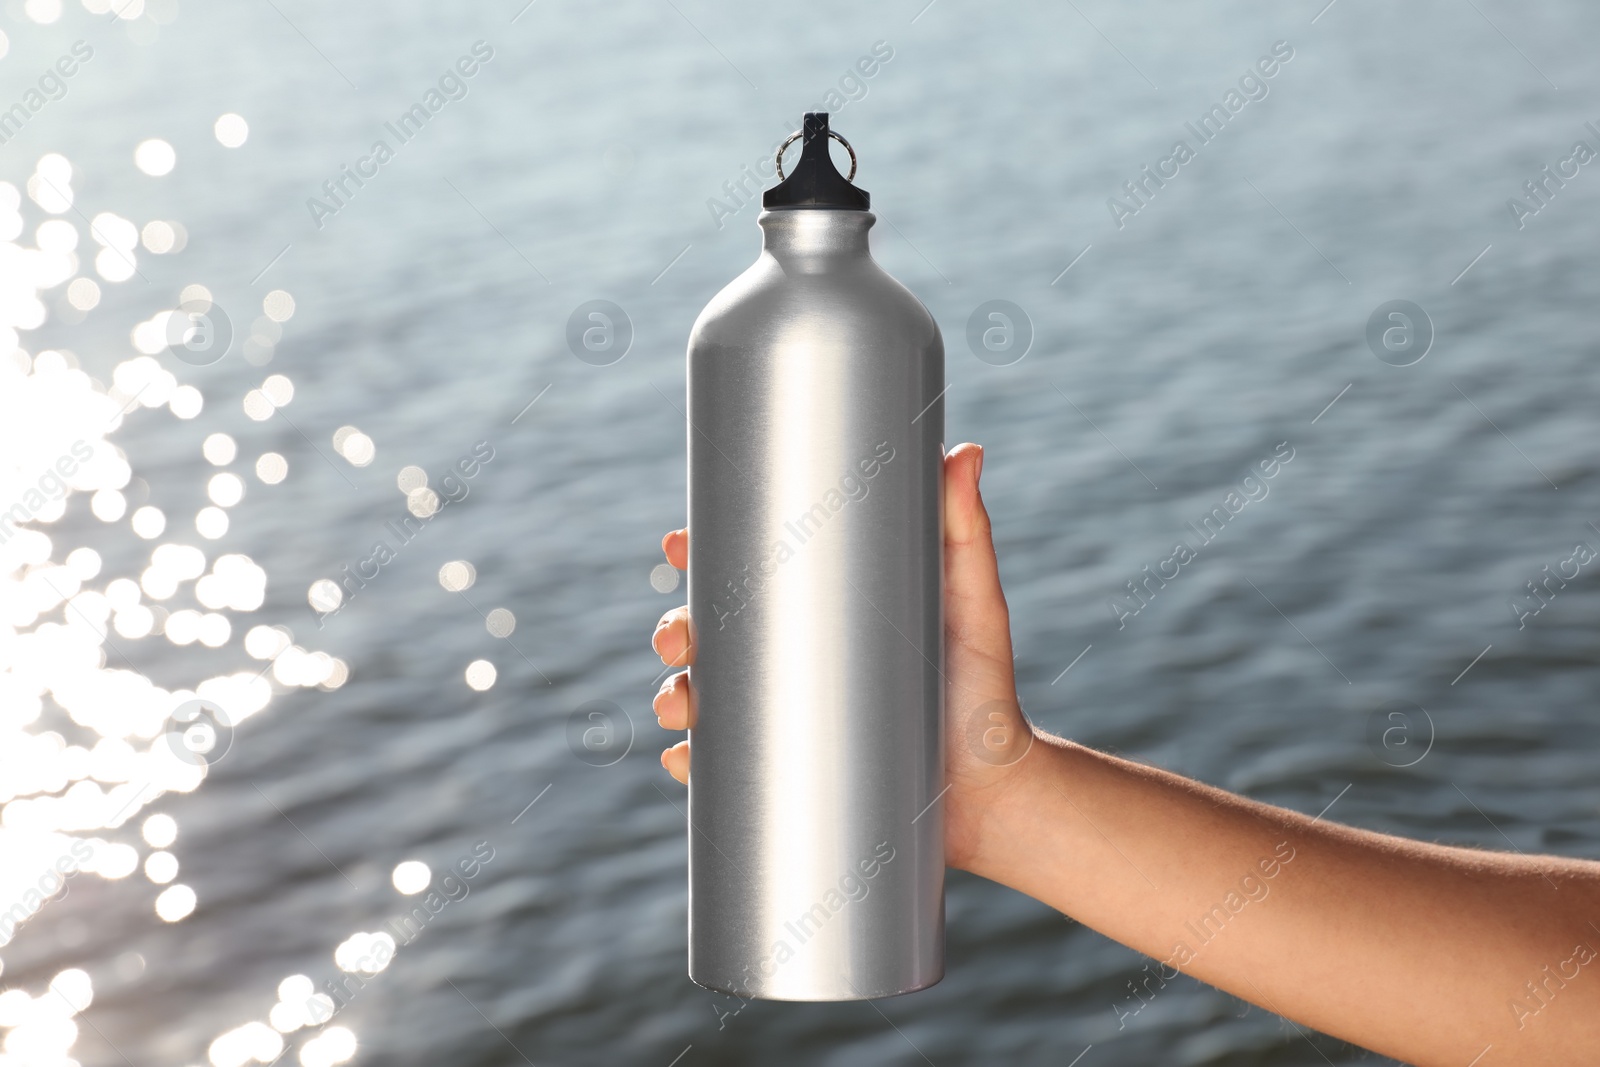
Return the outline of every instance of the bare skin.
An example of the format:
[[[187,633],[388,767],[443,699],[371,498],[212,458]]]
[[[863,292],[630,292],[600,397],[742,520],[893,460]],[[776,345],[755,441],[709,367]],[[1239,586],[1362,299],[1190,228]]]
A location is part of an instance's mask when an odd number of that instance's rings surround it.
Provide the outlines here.
[[[1140,1005],[1180,971],[1291,1020],[1420,1067],[1585,1064],[1600,1063],[1600,862],[1447,847],[1364,831],[1264,804],[1155,768],[1097,752],[1030,726],[1016,701],[1009,622],[987,516],[979,491],[982,448],[963,443],[945,458],[947,738],[946,849],[948,863],[1028,894],[1156,961],[1141,975],[1140,994],[1113,1008],[1127,1026]],[[696,715],[688,670],[669,676],[653,702],[661,726],[688,730]],[[692,666],[694,655],[686,607],[665,614],[651,641],[668,665]],[[662,764],[679,783],[689,779],[690,755],[686,740],[662,752]],[[688,531],[676,530],[662,540],[670,564],[688,567]],[[999,758],[982,759],[960,738],[1006,737]],[[996,728],[996,700],[1006,721]]]

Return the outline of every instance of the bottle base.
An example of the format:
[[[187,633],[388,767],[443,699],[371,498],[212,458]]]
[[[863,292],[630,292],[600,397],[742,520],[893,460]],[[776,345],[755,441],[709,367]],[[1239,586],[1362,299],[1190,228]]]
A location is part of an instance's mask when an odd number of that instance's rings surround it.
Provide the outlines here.
[[[692,982],[703,989],[749,1000],[759,1000],[796,1003],[814,1003],[845,1002],[884,999],[922,991],[939,983],[945,975],[943,969],[929,978],[906,986],[877,989],[858,987],[841,978],[841,985],[837,990],[819,989],[812,991],[791,988],[785,989],[765,989],[735,988],[733,984],[700,979],[690,972],[689,977]]]

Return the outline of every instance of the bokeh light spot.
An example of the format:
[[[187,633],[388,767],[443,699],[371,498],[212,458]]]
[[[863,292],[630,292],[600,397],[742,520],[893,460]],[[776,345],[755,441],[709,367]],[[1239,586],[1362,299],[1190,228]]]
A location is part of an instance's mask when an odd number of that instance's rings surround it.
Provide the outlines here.
[[[475,691],[485,691],[489,689],[495,684],[497,677],[497,671],[492,662],[480,658],[467,666],[465,673],[465,679],[468,686]]]

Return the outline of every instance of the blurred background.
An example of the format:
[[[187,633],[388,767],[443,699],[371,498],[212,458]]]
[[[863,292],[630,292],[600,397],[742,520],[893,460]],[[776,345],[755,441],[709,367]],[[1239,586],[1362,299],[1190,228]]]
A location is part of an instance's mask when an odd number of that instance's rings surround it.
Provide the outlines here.
[[[1600,194],[1599,11],[1576,1],[1157,3],[816,3],[763,11],[710,0],[320,6],[304,0],[5,0],[0,82],[0,551],[0,1065],[648,1064],[1345,1064],[1379,1059],[1180,977],[1146,1003],[1129,986],[1149,961],[1023,896],[957,872],[949,877],[949,975],[931,990],[875,1004],[742,1004],[687,981],[684,792],[659,768],[650,629],[683,595],[658,539],[684,521],[683,347],[696,313],[759,252],[755,215],[774,146],[814,108],[855,144],[877,217],[874,255],[928,304],[946,336],[948,441],[981,441],[1025,708],[1044,728],[1306,813],[1430,840],[1600,858],[1598,730],[1595,259]],[[1294,456],[1182,572],[1143,604],[1127,588],[1283,444]]]

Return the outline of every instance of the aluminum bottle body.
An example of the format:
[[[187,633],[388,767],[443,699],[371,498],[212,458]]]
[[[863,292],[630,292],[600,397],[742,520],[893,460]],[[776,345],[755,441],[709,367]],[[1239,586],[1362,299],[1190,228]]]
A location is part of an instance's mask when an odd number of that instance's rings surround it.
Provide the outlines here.
[[[795,208],[762,212],[763,255],[705,307],[689,339],[689,603],[698,646],[691,675],[697,706],[689,790],[690,976],[699,984],[745,997],[831,1001],[885,996],[927,987],[943,975],[943,670],[942,561],[943,347],[936,323],[919,301],[871,260],[866,236],[875,218],[867,211]]]

